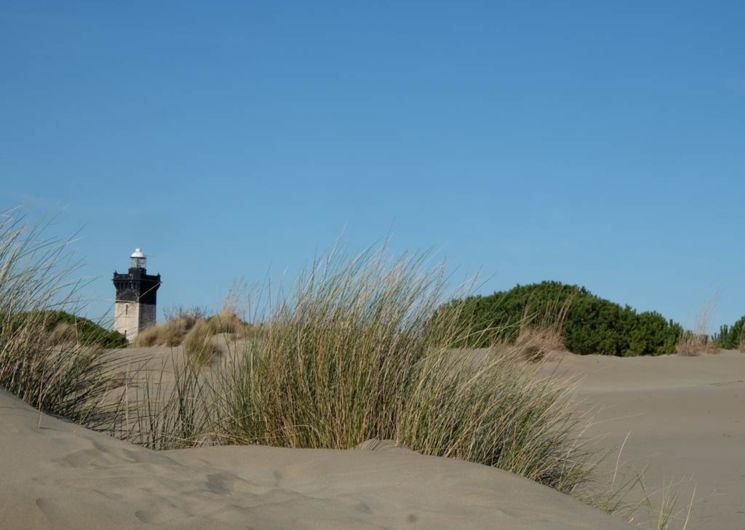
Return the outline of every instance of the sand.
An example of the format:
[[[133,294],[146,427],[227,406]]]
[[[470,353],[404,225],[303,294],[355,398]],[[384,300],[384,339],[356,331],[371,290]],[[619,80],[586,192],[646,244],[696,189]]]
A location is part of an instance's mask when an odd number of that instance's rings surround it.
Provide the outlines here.
[[[0,390],[0,529],[194,528],[289,529],[621,529],[630,527],[568,496],[500,470],[455,460],[423,456],[396,447],[375,451],[298,450],[263,447],[215,447],[159,452],[143,449],[42,414]]]
[[[150,451],[42,414],[0,390],[0,529],[154,528],[357,529],[389,528],[457,529],[618,529],[631,527],[563,494],[499,470],[455,460],[423,456],[387,445],[376,451],[297,450],[262,447],[218,447],[159,452]],[[696,488],[688,530],[745,529],[745,353],[726,352],[719,355],[623,358],[553,354],[543,369],[581,378],[578,388],[581,410],[593,409],[593,423],[585,434],[610,455],[596,471],[591,487],[599,491],[609,485],[620,446],[629,435],[620,458],[617,482],[642,471],[651,496],[658,503],[662,485],[679,492],[678,525],[685,517],[691,493]],[[643,509],[638,512],[633,523],[654,526]],[[158,350],[158,359],[172,353]]]
[[[745,353],[724,352],[718,355],[621,358],[602,356],[583,357],[566,354],[553,357],[547,368],[582,378],[577,392],[587,407],[595,408],[594,423],[587,432],[589,436],[600,437],[599,446],[611,453],[595,474],[599,484],[608,484],[615,468],[619,449],[628,433],[628,439],[622,451],[619,469],[624,477],[643,471],[650,492],[659,500],[659,490],[665,485],[675,484],[681,496],[679,517],[684,517],[695,485],[695,495],[688,529],[706,530],[745,529]]]

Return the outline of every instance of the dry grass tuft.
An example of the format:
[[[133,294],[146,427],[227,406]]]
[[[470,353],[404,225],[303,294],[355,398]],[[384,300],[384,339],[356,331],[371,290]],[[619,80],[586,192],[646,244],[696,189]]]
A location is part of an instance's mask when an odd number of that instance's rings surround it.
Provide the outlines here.
[[[566,349],[560,329],[555,326],[543,327],[523,326],[519,333],[514,346],[523,358],[530,360],[541,360],[549,353],[553,351],[565,351]]]
[[[173,378],[164,376],[167,370],[165,364],[158,370],[145,373],[144,381],[134,388],[133,410],[128,410],[127,424],[131,427],[119,432],[119,437],[124,438],[131,442],[156,450],[178,449],[199,446],[207,443],[214,444],[209,434],[212,425],[209,404],[214,403],[214,395],[211,388],[206,382],[199,365],[191,359],[187,359],[183,362],[175,363],[172,359]]]
[[[243,336],[244,332],[248,325],[233,312],[223,310],[219,313],[211,317],[207,321],[210,329],[213,334],[225,333],[239,336]]]
[[[151,347],[157,345],[161,339],[162,330],[162,326],[154,325],[146,328],[138,333],[133,342],[132,345],[138,347]]]
[[[396,440],[422,453],[456,458],[502,468],[565,492],[572,492],[590,470],[581,447],[569,444],[571,428],[575,426],[570,399],[573,388],[564,381],[539,375],[537,364],[522,362],[524,352],[516,349],[506,354],[490,354],[476,365],[469,359],[443,355],[428,356],[422,371],[418,374],[416,390],[408,398],[398,422]]]
[[[719,353],[719,347],[716,343],[708,334],[709,323],[715,304],[711,301],[705,305],[697,317],[695,331],[683,331],[676,346],[676,352],[682,356],[696,356],[702,354],[714,354]]]
[[[188,310],[177,309],[163,324],[149,327],[138,334],[133,345],[139,347],[148,347],[161,345],[174,347],[184,344],[188,336],[196,326],[200,326],[200,334],[206,325],[212,335],[226,334],[235,339],[244,338],[256,334],[256,327],[243,321],[232,309],[224,308],[217,315],[207,318],[201,309],[196,308]]]
[[[196,325],[198,321],[203,320],[203,314],[201,310],[195,309],[188,310],[178,309],[166,322],[160,325],[151,326],[140,332],[135,339],[134,346],[145,347],[160,345],[175,347],[181,345],[192,328]]]
[[[241,339],[249,337],[256,334],[256,326],[248,323],[239,315],[239,302],[244,291],[243,285],[239,282],[233,285],[225,297],[222,308],[218,314],[207,319],[211,330],[215,334],[225,334],[229,335],[234,339]]]
[[[541,313],[533,312],[528,306],[519,324],[519,328],[516,336],[511,342],[508,338],[510,329],[497,330],[493,332],[495,336],[490,349],[499,352],[521,359],[533,361],[539,361],[552,351],[566,351],[562,330],[565,318],[574,299],[570,298],[564,302],[551,304]]]
[[[695,333],[690,331],[686,331],[682,333],[676,347],[677,353],[682,356],[697,356],[701,354],[714,354],[719,353],[719,347],[708,335]]]
[[[65,282],[69,269],[65,268],[66,250],[64,242],[44,239],[38,229],[25,225],[15,210],[0,214],[0,386],[41,410],[64,417],[92,428],[108,428],[120,413],[119,402],[110,396],[120,382],[121,364],[97,348],[79,345],[68,328],[59,326],[51,335],[48,331],[53,314],[49,309],[58,308],[68,300],[76,285]]]
[[[423,272],[423,256],[409,256],[389,263],[383,255],[370,251],[347,261],[333,256],[318,262],[300,280],[294,294],[268,308],[256,333],[245,340],[245,348],[208,372],[190,369],[182,374],[186,389],[200,394],[199,400],[177,393],[161,409],[167,414],[153,423],[161,434],[150,438],[145,431],[141,436],[154,447],[200,443],[268,444],[277,446],[316,448],[353,448],[370,439],[391,440],[423,453],[460,458],[510,470],[566,492],[583,481],[590,466],[570,434],[576,420],[570,402],[571,389],[565,382],[539,376],[536,364],[515,361],[515,355],[490,354],[478,363],[469,351],[454,352],[449,346],[460,331],[459,315],[449,312],[447,319],[437,315],[445,283],[443,271]],[[193,365],[200,365],[212,356],[201,352],[211,344],[209,326],[196,324],[193,330]],[[163,433],[162,425],[183,424],[179,417],[206,418],[206,424],[189,422],[190,439]]]
[[[221,352],[219,346],[214,343],[215,335],[209,323],[203,319],[197,321],[186,336],[183,343],[184,351],[197,365],[202,366],[211,363]]]

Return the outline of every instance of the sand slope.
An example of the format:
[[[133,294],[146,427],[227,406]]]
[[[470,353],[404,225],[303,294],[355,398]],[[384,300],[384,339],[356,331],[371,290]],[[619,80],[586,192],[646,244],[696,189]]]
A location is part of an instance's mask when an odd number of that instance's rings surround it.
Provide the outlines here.
[[[39,413],[0,390],[0,527],[4,529],[196,528],[309,529],[594,529],[620,529],[629,527],[569,497],[516,476],[484,466],[416,454],[397,448],[375,451],[296,450],[262,447],[222,447],[163,452],[148,451]]]
[[[615,465],[615,457],[626,435],[631,433],[621,456],[621,472],[643,471],[652,493],[666,483],[679,482],[690,476],[693,480],[679,484],[683,507],[688,504],[694,483],[696,488],[692,515],[688,528],[695,530],[745,530],[745,353],[725,352],[718,355],[621,358],[601,356],[558,355],[545,367],[583,378],[577,391],[585,404],[596,409],[595,423],[589,430],[589,435],[602,437],[601,447],[612,452],[612,456],[602,464],[595,476],[609,481]]]

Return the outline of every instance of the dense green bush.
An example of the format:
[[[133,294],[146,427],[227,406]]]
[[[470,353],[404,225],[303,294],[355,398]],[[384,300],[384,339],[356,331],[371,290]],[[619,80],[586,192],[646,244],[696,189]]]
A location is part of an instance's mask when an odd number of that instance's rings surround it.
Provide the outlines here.
[[[743,344],[743,334],[745,323],[745,316],[743,316],[732,325],[722,325],[718,333],[714,335],[713,339],[721,348],[730,349],[735,349],[740,348]]]
[[[15,319],[20,326],[27,318],[41,323],[48,334],[53,337],[58,334],[67,338],[68,336],[76,342],[82,345],[97,345],[104,348],[122,348],[128,345],[127,339],[119,332],[106,329],[91,320],[61,310],[35,311],[33,315],[29,313],[18,314]],[[60,333],[61,329],[65,329],[65,333]]]
[[[551,281],[516,287],[507,291],[495,293],[489,296],[474,296],[448,303],[442,310],[460,310],[462,322],[470,331],[468,343],[460,346],[485,347],[497,340],[514,342],[522,325],[528,322],[543,322],[560,319],[560,328],[566,347],[574,353],[583,354],[597,353],[610,355],[625,356],[673,353],[682,329],[679,325],[654,312],[637,312],[629,306],[622,306],[596,296],[582,287]]]

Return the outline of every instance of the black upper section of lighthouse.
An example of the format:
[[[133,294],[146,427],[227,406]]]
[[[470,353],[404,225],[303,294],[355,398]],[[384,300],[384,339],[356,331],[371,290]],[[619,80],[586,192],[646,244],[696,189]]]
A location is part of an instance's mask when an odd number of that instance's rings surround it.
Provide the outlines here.
[[[115,271],[113,277],[113,282],[116,289],[116,301],[136,302],[138,303],[156,305],[156,294],[161,282],[160,275],[148,275],[145,268],[139,267],[130,267],[127,273],[120,274]]]

